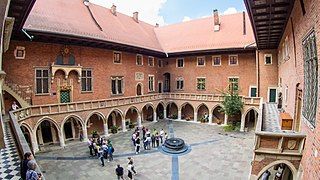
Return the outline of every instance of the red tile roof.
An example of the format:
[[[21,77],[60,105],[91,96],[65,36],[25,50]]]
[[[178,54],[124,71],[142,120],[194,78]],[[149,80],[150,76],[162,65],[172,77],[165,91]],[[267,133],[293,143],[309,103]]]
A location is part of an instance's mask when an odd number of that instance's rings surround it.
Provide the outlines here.
[[[24,26],[28,31],[34,31],[46,33],[51,33],[63,35],[68,35],[124,44],[156,51],[170,53],[213,49],[240,48],[255,41],[249,18],[246,18],[247,35],[243,35],[243,17],[241,13],[230,15],[220,16],[221,27],[219,32],[214,32],[213,25],[213,17],[205,18],[162,27],[155,27],[142,21],[137,22],[131,17],[118,12],[116,17],[111,13],[110,9],[106,8],[90,3],[89,7],[95,19],[102,29],[101,31],[91,16],[89,11],[83,3],[83,0],[74,0],[70,1],[60,0],[37,0]]]

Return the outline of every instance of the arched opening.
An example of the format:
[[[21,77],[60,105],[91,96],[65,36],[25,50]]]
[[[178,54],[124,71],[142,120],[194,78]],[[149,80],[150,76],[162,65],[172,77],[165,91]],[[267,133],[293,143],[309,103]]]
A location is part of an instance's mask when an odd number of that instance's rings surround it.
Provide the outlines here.
[[[178,117],[178,107],[174,102],[170,102],[167,106],[166,108],[167,116],[169,119],[177,119]]]
[[[137,118],[138,120],[138,113],[137,108],[133,107],[131,107],[126,113],[125,117],[126,127],[130,129],[131,129],[138,125]]]
[[[59,136],[58,132],[59,132],[57,127],[52,121],[48,120],[43,120],[38,126],[36,132],[37,139],[39,143],[37,143],[41,146],[51,145],[55,145],[55,144],[59,143]]]
[[[232,124],[240,127],[241,123],[241,115],[242,115],[240,111],[234,115],[230,116],[232,115],[228,116],[228,121],[227,119],[228,122],[226,123],[231,124]]]
[[[246,130],[244,131],[254,130],[255,128],[256,123],[258,118],[258,112],[256,110],[252,109],[249,111],[248,111],[245,117],[245,126]]]
[[[275,165],[274,165],[270,167],[262,173],[258,179],[259,180],[271,179],[278,180],[292,180],[294,179],[294,175],[289,166],[284,163],[280,163]]]
[[[12,110],[12,104],[15,102],[21,109],[21,105],[16,98],[11,95],[11,94],[6,91],[3,91],[4,104],[5,112],[7,113]]]
[[[187,103],[186,103],[182,105],[181,110],[181,119],[183,119],[187,120],[187,121],[195,119],[194,118],[194,109],[191,104]]]
[[[142,86],[141,83],[138,83],[136,89],[136,95],[138,96],[143,94],[142,90]]]
[[[154,112],[153,107],[147,104],[147,105],[144,106],[142,110],[142,121],[146,120],[147,121],[153,121]]]
[[[23,125],[21,125],[20,128],[22,132],[23,133],[26,140],[30,148],[31,149],[32,149],[31,136],[30,132],[27,127],[26,127]]]
[[[108,119],[108,129],[114,129],[116,128],[117,130],[122,127],[122,116],[121,112],[117,111],[119,110],[116,110],[112,111],[109,115],[107,121]]]
[[[104,121],[102,116],[98,114],[92,114],[89,118],[87,122],[87,132],[89,137],[89,134],[93,134],[93,132],[96,132],[101,135],[104,134]]]
[[[212,122],[217,124],[221,124],[224,123],[224,119],[225,115],[222,111],[222,107],[220,106],[218,106],[214,108],[212,118]]]
[[[164,107],[162,103],[159,103],[156,109],[156,114],[157,112],[158,119],[163,119],[164,117]]]
[[[66,141],[71,141],[77,139],[81,140],[80,139],[80,134],[82,134],[82,128],[83,128],[81,123],[79,119],[73,117],[69,117],[64,123],[62,126],[63,134],[64,132],[64,137]]]
[[[208,123],[209,121],[209,109],[205,104],[201,104],[198,108],[197,113],[197,121],[204,122],[204,123]]]

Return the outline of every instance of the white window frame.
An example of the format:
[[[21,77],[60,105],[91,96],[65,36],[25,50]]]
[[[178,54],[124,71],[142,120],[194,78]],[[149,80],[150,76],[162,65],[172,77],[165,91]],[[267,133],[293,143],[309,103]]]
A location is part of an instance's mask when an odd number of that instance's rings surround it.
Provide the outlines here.
[[[183,87],[180,89],[177,88],[177,86],[176,86],[176,90],[181,91],[184,90],[184,85],[185,85],[184,78],[183,77],[178,77],[176,78],[176,83],[178,83],[178,81],[182,81],[183,82]],[[178,85],[176,84],[176,85]]]
[[[273,63],[273,58],[272,54],[265,54],[264,57],[264,64],[267,65],[272,65]],[[266,59],[268,57],[270,57],[271,61],[271,63],[269,64],[267,64]]]
[[[124,95],[125,91],[124,93],[125,87],[124,76],[111,76],[111,95],[115,96],[120,95]],[[112,80],[116,80],[120,80],[118,79],[122,80],[122,89],[121,87],[122,93],[119,93],[118,90],[118,85],[117,81],[116,82],[116,92],[118,93],[114,94],[112,92]]]
[[[258,97],[258,92],[257,94],[258,90],[257,86],[249,86],[249,92],[248,96],[251,97],[252,97],[251,94],[252,90],[251,92],[252,88],[256,88],[257,92],[256,90],[256,96],[254,97]]]
[[[240,90],[239,88],[240,84],[240,80],[239,76],[229,76],[228,79],[228,90],[230,87],[230,81],[231,77],[233,79],[238,79],[238,88],[237,92],[241,91]]]
[[[160,68],[164,67],[163,62],[163,60],[162,59],[158,59],[158,67]]]
[[[233,55],[229,55],[228,58],[228,62],[229,66],[238,66],[239,64],[239,56],[236,54],[231,54]],[[231,64],[230,61],[231,63],[231,59],[230,59],[232,56],[236,56],[237,58],[237,63],[235,64]]]
[[[176,61],[176,67],[179,68],[184,68],[184,58],[177,58]],[[183,64],[182,62],[182,67],[181,67],[177,66],[180,64],[179,63],[178,64],[179,60],[182,60]]]
[[[206,65],[206,60],[205,56],[197,56],[197,67],[205,67]],[[199,65],[199,59],[202,58],[204,59],[204,64],[203,65]]]
[[[269,88],[268,86],[267,99],[268,101],[266,102],[270,102],[270,90],[272,89],[276,89],[276,99],[275,103],[278,103],[278,95],[279,91],[278,93],[278,87],[274,86],[270,86]]]
[[[149,74],[148,76],[148,92],[155,92],[155,75],[151,75]],[[149,87],[150,79],[149,78],[152,77],[153,77],[153,85],[152,83],[153,90],[150,90],[150,85]]]
[[[154,61],[156,59],[152,56],[148,56],[148,62],[147,63],[149,67],[154,67]],[[149,60],[151,57],[152,61],[152,65],[149,64]]]
[[[122,64],[122,52],[118,51],[113,51],[113,64]],[[120,63],[116,63],[115,60],[115,53],[119,53],[120,55]]]
[[[214,55],[216,56],[212,56],[212,66],[221,66],[222,62],[221,63],[222,59],[222,56],[220,55]],[[214,58],[215,58],[218,57],[220,58],[220,64],[219,65],[215,65],[214,62]]]
[[[196,77],[196,90],[199,91],[206,91],[207,87],[206,85],[207,81],[206,82],[206,77]],[[205,79],[205,89],[198,89],[198,79],[201,79],[199,78]]]
[[[90,76],[91,80],[91,91],[86,91],[88,90],[84,91],[82,89],[82,78],[86,78],[87,81],[88,77],[86,76],[87,77],[82,77],[82,74],[81,75],[81,91],[82,93],[93,92],[93,69],[91,68],[84,68],[81,70],[81,74],[83,70],[84,71],[91,71],[91,78]]]
[[[137,54],[136,57],[136,65],[139,66],[143,66],[143,55],[141,54]],[[138,56],[141,56],[141,65],[138,64]]]

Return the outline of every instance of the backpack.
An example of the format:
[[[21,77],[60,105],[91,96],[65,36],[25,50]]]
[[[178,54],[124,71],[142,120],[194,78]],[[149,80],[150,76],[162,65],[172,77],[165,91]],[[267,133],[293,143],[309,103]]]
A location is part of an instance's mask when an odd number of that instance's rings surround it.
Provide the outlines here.
[[[114,148],[112,146],[111,149],[112,147],[111,152],[114,153]]]

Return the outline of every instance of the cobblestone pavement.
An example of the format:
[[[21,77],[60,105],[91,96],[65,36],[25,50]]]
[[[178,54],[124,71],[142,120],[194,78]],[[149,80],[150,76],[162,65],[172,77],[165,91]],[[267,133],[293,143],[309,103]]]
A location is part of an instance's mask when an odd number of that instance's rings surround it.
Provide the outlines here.
[[[133,132],[131,131],[119,133],[110,137],[115,149],[114,157],[114,161],[107,163],[105,167],[101,167],[98,159],[89,157],[89,150],[86,143],[77,142],[69,143],[65,149],[42,153],[38,153],[36,157],[45,175],[47,180],[71,180],[75,179],[79,180],[84,179],[96,180],[105,179],[117,179],[115,175],[115,169],[117,164],[121,164],[126,170],[127,164],[127,157],[132,156],[135,161],[135,168],[138,173],[134,178],[137,180],[173,180],[177,179],[186,180],[244,180],[248,179],[251,167],[250,163],[253,157],[253,152],[254,136],[253,132],[245,133],[225,133],[220,126],[194,123],[173,121],[172,124],[174,131],[174,136],[184,139],[187,144],[191,145],[191,152],[176,158],[161,153],[156,149],[147,151],[143,151],[138,155],[133,154],[134,148],[131,143],[130,137]],[[168,133],[167,121],[159,121],[161,122],[145,124],[149,128],[156,128],[159,132],[162,128]]]

